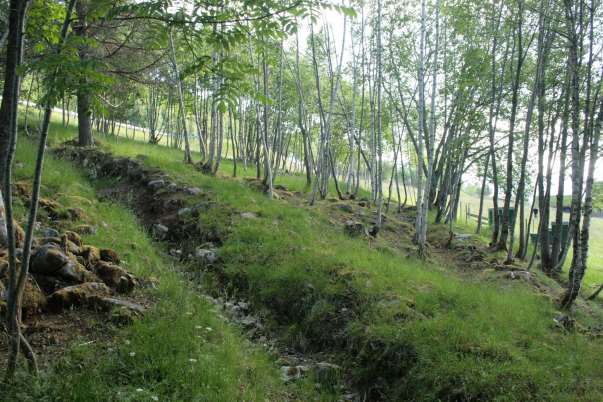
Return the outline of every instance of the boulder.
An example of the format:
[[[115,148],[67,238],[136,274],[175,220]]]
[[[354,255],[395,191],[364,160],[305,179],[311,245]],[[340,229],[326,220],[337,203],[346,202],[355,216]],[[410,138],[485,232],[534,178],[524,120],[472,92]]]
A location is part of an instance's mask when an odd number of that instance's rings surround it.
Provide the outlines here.
[[[68,240],[81,247],[83,243],[82,244],[82,240],[79,234],[75,232],[71,231],[65,231],[64,235],[66,236]]]
[[[45,238],[57,238],[61,235],[60,234],[56,229],[52,228],[45,228],[42,233]]]
[[[71,283],[80,283],[98,280],[91,272],[87,270],[80,264],[71,260],[66,264],[58,271],[54,275],[62,278]]]
[[[118,264],[120,263],[120,259],[118,255],[114,250],[110,249],[100,249],[100,260],[103,261],[109,262],[114,264]]]
[[[108,286],[120,293],[125,293],[129,292],[134,288],[136,281],[134,277],[121,267],[106,261],[99,261],[95,267],[95,271],[99,278]]]
[[[78,256],[81,257],[82,263],[85,267],[91,270],[98,262],[101,258],[100,254],[100,250],[96,247],[88,245],[84,245],[86,246],[81,247]]]
[[[47,305],[50,310],[57,311],[69,308],[93,304],[96,299],[110,295],[111,291],[105,284],[96,282],[88,282],[82,284],[66,287],[56,291],[48,297]]]
[[[148,182],[148,187],[154,190],[156,190],[164,186],[165,186],[165,181],[162,179],[156,179]]]
[[[358,221],[348,220],[347,222],[346,220],[344,227],[344,231],[348,236],[353,237],[359,237],[364,235],[367,236],[368,234],[367,230],[364,224]]]
[[[57,247],[49,244],[36,248],[31,258],[30,267],[30,272],[38,274],[49,275],[55,274],[63,268],[63,267],[71,262],[67,256]]]

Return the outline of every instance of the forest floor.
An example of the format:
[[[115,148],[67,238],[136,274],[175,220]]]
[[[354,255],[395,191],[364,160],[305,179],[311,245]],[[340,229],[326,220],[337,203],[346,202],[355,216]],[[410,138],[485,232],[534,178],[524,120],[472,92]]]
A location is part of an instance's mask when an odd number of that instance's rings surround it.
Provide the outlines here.
[[[180,151],[131,141],[107,139],[100,142],[101,151],[66,149],[48,156],[42,194],[66,206],[83,208],[87,224],[99,229],[83,238],[87,242],[118,251],[129,271],[158,285],[138,290],[149,303],[149,312],[129,325],[113,325],[102,315],[90,317],[91,329],[63,343],[64,353],[50,359],[40,378],[27,386],[8,389],[13,400],[224,400],[398,400],[599,400],[603,399],[602,331],[603,311],[600,301],[590,302],[580,299],[570,318],[557,310],[555,302],[563,287],[535,270],[500,264],[501,256],[489,254],[480,238],[450,237],[446,226],[430,227],[428,261],[416,260],[411,240],[413,209],[387,212],[384,226],[375,238],[367,234],[376,216],[365,200],[325,200],[309,206],[300,176],[286,176],[278,181],[275,201],[266,198],[257,180],[206,175],[183,163]],[[29,141],[20,141],[17,175],[21,181],[31,176],[35,149]],[[51,134],[54,147],[74,136],[74,129],[53,124]]]

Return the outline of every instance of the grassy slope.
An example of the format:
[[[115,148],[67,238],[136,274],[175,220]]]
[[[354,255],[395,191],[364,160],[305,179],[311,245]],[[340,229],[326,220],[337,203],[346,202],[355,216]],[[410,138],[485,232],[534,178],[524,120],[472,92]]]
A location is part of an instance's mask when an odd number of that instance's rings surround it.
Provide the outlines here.
[[[590,233],[591,239],[589,243],[590,248],[588,264],[588,268],[584,280],[585,291],[589,294],[595,290],[599,285],[603,284],[603,219],[599,218],[593,218],[591,225],[591,229]],[[468,205],[473,214],[477,214],[479,207],[479,197],[463,192],[461,195],[460,215],[458,228],[471,233],[475,230],[476,224],[475,218],[471,218],[466,226],[464,223],[464,217],[465,205]],[[278,182],[292,188],[302,190],[303,179],[299,177],[289,177],[279,177]],[[221,171],[230,174],[233,170],[231,161],[224,161]],[[133,137],[140,141],[144,141],[145,137],[141,131],[137,131],[135,138],[130,128],[128,135],[129,139]],[[244,172],[239,164],[238,170],[239,174],[253,176],[255,171],[253,166]],[[492,207],[492,201],[489,195],[485,200],[484,206],[485,210],[485,216],[487,216],[487,209]],[[190,145],[193,150],[198,149],[198,142],[194,138]],[[117,131],[119,136],[125,136],[126,134],[124,125]],[[568,257],[565,269],[569,269],[569,263],[571,260],[571,252]],[[167,138],[163,136],[161,144],[166,145]],[[569,198],[566,196],[564,201],[565,205],[569,205]],[[412,204],[412,197],[409,197],[409,205]],[[385,191],[389,182],[384,183]],[[603,293],[598,297],[603,299]],[[484,228],[487,233],[487,225]],[[408,191],[413,191],[410,187]]]
[[[68,163],[48,157],[45,166],[43,195],[57,198],[66,207],[82,207],[88,217],[87,222],[99,227],[97,234],[84,237],[87,243],[115,249],[120,255],[129,270],[141,277],[152,276],[159,279],[158,289],[148,291],[156,304],[145,318],[118,332],[117,338],[102,345],[75,346],[37,380],[33,382],[24,375],[20,380],[24,386],[7,389],[1,400],[46,401],[140,401],[144,400],[179,401],[206,401],[323,400],[330,396],[317,393],[307,382],[288,387],[283,384],[272,357],[247,341],[238,330],[222,320],[207,301],[183,283],[176,271],[172,261],[162,255],[137,223],[133,214],[122,206],[96,200],[94,188],[82,174]],[[16,159],[26,165],[16,171],[17,179],[31,179],[35,153],[34,145],[23,139],[19,145]],[[60,134],[60,126],[53,126],[53,138]]]
[[[387,381],[395,386],[387,390],[390,398],[436,399],[460,397],[507,400],[600,400],[603,396],[602,345],[578,334],[562,334],[551,329],[554,310],[550,303],[519,284],[511,284],[503,288],[489,284],[465,281],[446,271],[446,267],[429,266],[405,257],[399,251],[386,247],[373,249],[363,241],[349,239],[318,209],[299,208],[282,201],[270,201],[238,181],[212,178],[199,173],[181,163],[182,152],[123,140],[107,143],[113,152],[126,156],[148,155],[148,164],[161,167],[180,181],[211,189],[221,202],[243,211],[257,211],[261,219],[243,221],[233,228],[221,251],[225,263],[224,272],[231,290],[244,293],[258,310],[264,310],[275,320],[274,325],[286,328],[283,336],[292,344],[310,349],[320,344],[343,343],[343,349],[353,353],[347,363],[354,371],[360,385]],[[336,320],[352,305],[354,314],[341,328]],[[303,184],[287,177],[287,185],[300,188]]]

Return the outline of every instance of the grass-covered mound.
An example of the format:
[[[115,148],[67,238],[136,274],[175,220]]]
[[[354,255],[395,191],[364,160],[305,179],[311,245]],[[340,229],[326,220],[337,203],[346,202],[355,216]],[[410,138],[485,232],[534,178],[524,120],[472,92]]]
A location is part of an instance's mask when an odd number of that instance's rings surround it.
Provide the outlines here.
[[[331,221],[321,208],[298,207],[282,200],[270,200],[241,181],[207,176],[182,163],[180,151],[120,140],[105,143],[112,152],[125,156],[146,155],[145,163],[165,171],[178,181],[210,191],[224,208],[257,213],[257,219],[220,220],[218,215],[199,217],[199,225],[209,221],[213,227],[222,225],[226,235],[220,249],[221,266],[216,275],[204,276],[220,290],[249,299],[256,311],[260,311],[289,344],[308,352],[334,353],[350,372],[356,386],[364,390],[371,399],[404,400],[600,400],[603,396],[603,370],[600,357],[603,351],[601,342],[575,332],[564,332],[554,327],[555,310],[549,299],[538,296],[521,284],[505,286],[462,279],[444,266],[434,266],[409,258],[399,249],[344,236],[341,226]],[[290,187],[301,186],[288,177]]]

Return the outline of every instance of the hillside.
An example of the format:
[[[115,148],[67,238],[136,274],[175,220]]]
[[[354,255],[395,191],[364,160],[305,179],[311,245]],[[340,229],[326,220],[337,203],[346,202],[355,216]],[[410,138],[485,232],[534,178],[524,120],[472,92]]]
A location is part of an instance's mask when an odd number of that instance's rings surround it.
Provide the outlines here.
[[[91,316],[86,333],[61,339],[53,345],[35,344],[51,357],[37,386],[10,390],[16,399],[123,400],[292,400],[477,400],[600,400],[602,385],[600,329],[603,312],[599,303],[579,301],[573,323],[556,311],[554,300],[561,292],[561,287],[537,272],[526,272],[519,266],[502,266],[482,252],[480,240],[454,240],[449,249],[446,227],[431,227],[428,262],[416,260],[412,251],[412,209],[388,213],[381,233],[376,238],[344,230],[349,220],[368,228],[375,215],[363,200],[340,201],[328,199],[310,207],[301,191],[303,182],[292,175],[281,182],[276,200],[268,200],[254,180],[206,175],[181,162],[181,152],[112,137],[102,141],[98,150],[60,145],[73,135],[73,129],[52,125],[52,144],[57,149],[48,160],[43,195],[65,206],[82,208],[86,223],[99,229],[96,234],[84,236],[85,241],[116,250],[134,274],[159,285],[134,291],[149,304],[149,311],[124,327],[107,324],[105,316]],[[30,142],[22,141],[17,155],[19,180],[30,177],[34,154]],[[43,330],[55,335],[63,330],[56,322]],[[223,323],[220,311],[230,318]]]

